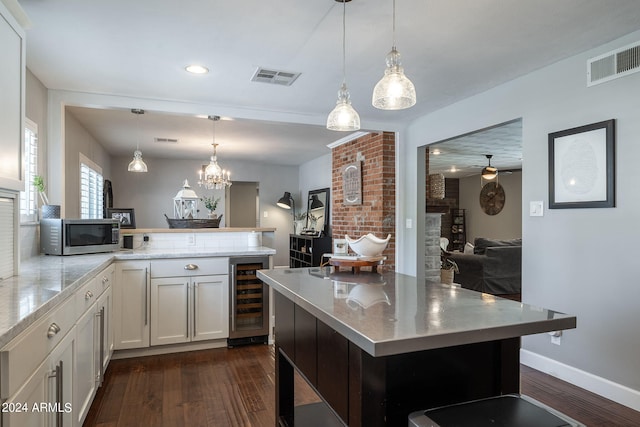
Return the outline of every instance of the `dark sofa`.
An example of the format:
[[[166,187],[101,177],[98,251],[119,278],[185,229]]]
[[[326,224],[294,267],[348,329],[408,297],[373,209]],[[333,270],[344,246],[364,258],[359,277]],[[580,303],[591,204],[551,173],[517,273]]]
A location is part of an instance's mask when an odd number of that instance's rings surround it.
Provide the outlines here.
[[[450,258],[457,263],[460,273],[455,274],[454,281],[464,288],[496,295],[512,295],[521,293],[521,277],[522,243],[521,239],[502,240],[482,238],[476,238],[474,244],[474,254],[456,253],[451,253]]]

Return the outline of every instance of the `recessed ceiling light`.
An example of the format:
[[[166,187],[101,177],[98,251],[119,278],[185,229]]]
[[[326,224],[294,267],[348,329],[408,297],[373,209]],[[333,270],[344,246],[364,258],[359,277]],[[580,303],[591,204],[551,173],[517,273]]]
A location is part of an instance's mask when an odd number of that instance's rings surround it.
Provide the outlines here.
[[[442,152],[438,149],[434,149],[432,153],[434,155],[440,155],[441,153]]]
[[[196,74],[205,74],[209,72],[209,69],[203,66],[195,64],[193,64],[186,67],[185,66],[185,70],[191,73]]]

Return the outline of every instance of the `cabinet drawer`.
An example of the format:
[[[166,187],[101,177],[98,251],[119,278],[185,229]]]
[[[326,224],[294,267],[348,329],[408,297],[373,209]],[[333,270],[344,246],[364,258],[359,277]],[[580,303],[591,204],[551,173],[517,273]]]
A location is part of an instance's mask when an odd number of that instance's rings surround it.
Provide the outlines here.
[[[100,284],[99,277],[95,277],[81,287],[75,294],[75,309],[78,317],[82,315],[85,311],[95,303],[98,297],[101,293],[102,285]]]
[[[12,396],[54,348],[67,334],[73,328],[76,319],[75,304],[75,299],[73,295],[26,330],[4,347],[0,353],[0,369],[2,373],[0,384],[0,400]]]
[[[190,276],[211,275],[228,274],[229,265],[228,267],[229,259],[226,257],[216,257],[212,258],[189,258],[177,259],[151,260],[151,278],[164,277],[179,277]]]

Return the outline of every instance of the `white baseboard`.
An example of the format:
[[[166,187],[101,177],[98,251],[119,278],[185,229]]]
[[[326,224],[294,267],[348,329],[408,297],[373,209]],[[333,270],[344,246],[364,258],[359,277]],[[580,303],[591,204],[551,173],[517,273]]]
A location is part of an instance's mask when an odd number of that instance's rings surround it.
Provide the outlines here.
[[[220,340],[209,340],[201,342],[156,346],[144,348],[119,350],[113,351],[112,360],[158,355],[182,352],[210,349],[227,347],[227,339],[222,339]]]
[[[632,389],[628,387],[554,360],[521,348],[520,353],[520,362],[523,364],[577,386],[635,410],[640,412],[640,391]]]

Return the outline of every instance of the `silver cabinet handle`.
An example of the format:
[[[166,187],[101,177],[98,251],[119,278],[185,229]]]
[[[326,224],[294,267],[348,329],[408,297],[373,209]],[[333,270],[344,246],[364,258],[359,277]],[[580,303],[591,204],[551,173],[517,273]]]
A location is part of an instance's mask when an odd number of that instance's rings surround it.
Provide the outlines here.
[[[196,270],[200,267],[196,264],[188,264],[184,266],[184,269],[187,270],[191,271],[194,270]]]
[[[148,322],[148,304],[147,300],[148,296],[148,272],[146,267],[145,270],[145,279],[144,300],[144,325],[147,326]]]
[[[63,402],[62,404],[64,386],[63,383],[63,362],[64,361],[60,360],[58,365],[55,367],[52,375],[49,375],[49,378],[55,378],[56,381],[55,388],[56,403],[58,404],[58,408],[62,408]],[[56,414],[56,418],[55,427],[63,427],[63,411],[58,410]]]
[[[85,300],[88,300],[94,296],[94,295],[90,290],[85,293]]]
[[[195,338],[197,334],[197,310],[197,293],[199,285],[197,282],[194,284],[193,299],[193,337]]]
[[[109,283],[109,280],[107,276],[104,276],[102,279],[102,284],[105,285],[108,281]]]
[[[104,375],[104,367],[103,363],[104,359],[104,345],[105,323],[105,317],[104,319],[105,311],[105,306],[103,305],[100,309],[95,315],[96,317],[100,318],[99,325],[99,337],[100,341],[99,348],[99,372],[96,377],[96,383],[99,388],[102,384]]]
[[[61,328],[54,322],[49,327],[47,333],[47,337],[49,338],[53,338],[59,331],[60,333]]]
[[[187,282],[187,306],[186,325],[186,335],[188,339],[189,337],[189,314],[188,305],[190,290],[190,286]]]

